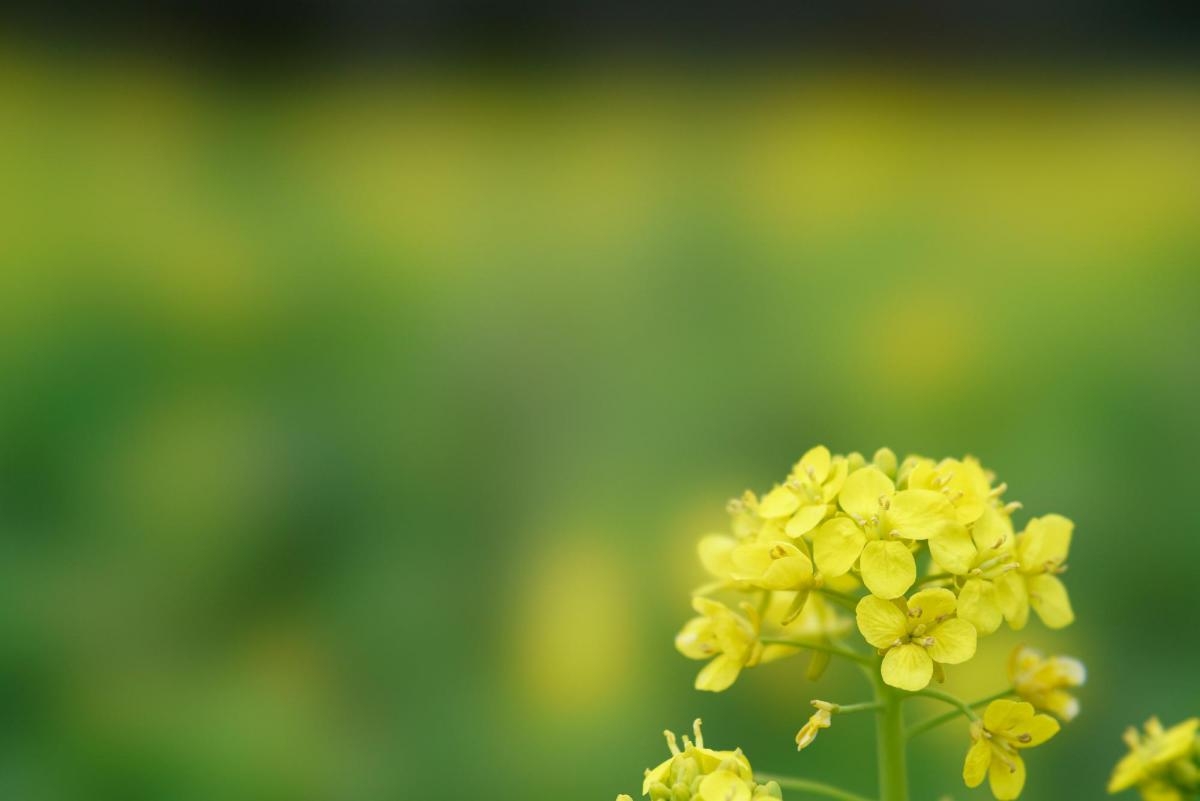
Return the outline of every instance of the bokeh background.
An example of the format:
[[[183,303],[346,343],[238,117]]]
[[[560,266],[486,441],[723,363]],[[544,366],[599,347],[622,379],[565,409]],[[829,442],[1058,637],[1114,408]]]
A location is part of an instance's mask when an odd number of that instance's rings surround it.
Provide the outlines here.
[[[845,719],[800,756],[791,742],[812,697],[854,701],[867,692],[852,670],[808,684],[798,661],[755,668],[720,696],[690,689],[698,665],[675,654],[671,641],[701,575],[693,541],[725,524],[724,501],[746,488],[767,489],[808,446],[980,456],[1031,513],[1061,512],[1078,522],[1068,579],[1079,620],[1069,631],[997,636],[949,684],[968,696],[1001,688],[1005,654],[1018,641],[1082,657],[1091,669],[1078,720],[1030,759],[1029,801],[1100,797],[1124,727],[1157,712],[1170,721],[1200,712],[1196,488],[1200,432],[1200,94],[1187,67],[888,66],[841,56],[719,67],[628,60],[563,70],[354,66],[263,77],[153,51],[46,49],[13,37],[0,53],[0,797],[19,799],[605,799],[640,788],[641,770],[666,755],[659,732],[704,717],[710,743],[745,747],[757,768],[835,780],[866,794],[873,788],[870,720]],[[960,785],[965,726],[925,736],[914,753],[914,799],[989,797]]]

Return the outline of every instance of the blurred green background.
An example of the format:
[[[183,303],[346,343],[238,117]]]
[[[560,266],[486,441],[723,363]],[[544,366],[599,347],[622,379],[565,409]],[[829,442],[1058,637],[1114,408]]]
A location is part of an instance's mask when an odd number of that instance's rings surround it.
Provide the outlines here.
[[[710,744],[745,747],[755,767],[873,789],[870,720],[845,719],[799,756],[791,742],[813,696],[854,702],[867,692],[852,670],[806,684],[801,661],[757,667],[716,697],[690,689],[697,668],[671,646],[700,575],[693,541],[725,523],[724,501],[745,488],[767,489],[809,446],[981,457],[1031,513],[1062,512],[1078,523],[1068,579],[1079,620],[1071,630],[998,635],[949,684],[968,696],[1001,688],[1007,651],[1017,641],[1081,657],[1091,669],[1080,718],[1031,759],[1026,799],[1100,798],[1125,726],[1157,712],[1170,722],[1198,712],[1195,487],[1200,436],[1200,97],[1188,73],[891,70],[835,61],[707,74],[636,65],[564,73],[346,70],[290,81],[247,81],[162,60],[69,58],[8,47],[0,61],[0,365],[0,797],[28,799],[604,799],[640,789],[641,771],[666,755],[659,732],[704,717]],[[914,751],[914,798],[986,798],[960,784],[966,727],[946,726]]]

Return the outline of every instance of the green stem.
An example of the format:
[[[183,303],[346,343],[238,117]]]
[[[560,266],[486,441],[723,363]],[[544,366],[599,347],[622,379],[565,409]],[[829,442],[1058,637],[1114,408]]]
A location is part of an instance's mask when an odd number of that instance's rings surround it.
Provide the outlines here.
[[[964,713],[960,708],[934,716],[918,723],[908,729],[906,737],[911,738],[957,718]],[[966,705],[972,709],[987,705],[991,702],[1009,696],[1012,692],[1011,688],[972,702]]]
[[[880,710],[884,704],[875,700],[874,702],[865,702],[843,705],[836,705],[835,713],[839,714],[863,711]]]
[[[908,801],[906,750],[902,704],[905,696],[884,684],[881,678],[875,677],[876,697],[882,707],[878,710],[877,728],[877,757],[879,774],[880,801]]]
[[[799,778],[769,774],[755,773],[755,781],[760,782],[774,781],[779,784],[781,788],[795,790],[836,799],[840,801],[873,801],[872,799],[820,782]]]
[[[932,698],[943,701],[943,702],[957,707],[972,721],[979,719],[972,707],[972,705],[968,704],[952,694],[929,688],[915,692],[914,695]]]
[[[858,662],[862,664],[872,664],[872,659],[847,648],[836,646],[828,643],[814,642],[807,642],[778,638],[759,638],[763,644],[772,644],[783,645],[825,652],[837,656]]]

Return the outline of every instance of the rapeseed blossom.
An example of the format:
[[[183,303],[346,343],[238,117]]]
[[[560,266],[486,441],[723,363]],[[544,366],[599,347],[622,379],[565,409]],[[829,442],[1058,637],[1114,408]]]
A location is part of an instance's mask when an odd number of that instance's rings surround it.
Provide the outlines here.
[[[976,653],[977,631],[971,624],[954,616],[956,603],[955,595],[948,589],[936,588],[917,592],[907,600],[888,601],[868,595],[858,602],[856,617],[859,629],[866,640],[884,653],[881,669],[882,678],[890,686],[911,691],[924,690],[933,676],[935,664],[958,664],[968,660]]]
[[[987,776],[994,797],[1000,801],[1011,801],[1020,795],[1026,781],[1026,768],[1019,752],[1043,743],[1055,735],[1061,729],[1058,721],[1048,715],[1036,714],[1032,704],[1004,699],[991,702],[986,709],[982,720],[972,723],[970,731],[972,742],[964,763],[963,778],[968,787],[978,787]]]
[[[1075,718],[1079,710],[1079,701],[1066,690],[1081,686],[1086,682],[1086,670],[1082,662],[1071,657],[1061,656],[1044,657],[1041,652],[1026,646],[1018,646],[1009,658],[1008,673],[1014,690],[1022,699],[1032,704],[1035,708],[1052,713],[1065,723]]]
[[[1178,801],[1200,792],[1200,741],[1197,737],[1200,718],[1193,717],[1166,730],[1157,717],[1152,717],[1144,724],[1144,734],[1131,727],[1125,731],[1124,740],[1131,750],[1116,766],[1107,788],[1109,793],[1116,793],[1136,785],[1145,801]]]
[[[654,801],[765,801],[783,798],[779,787],[775,782],[755,783],[750,763],[741,750],[716,750],[705,747],[701,730],[701,722],[698,718],[693,725],[694,740],[683,735],[681,749],[674,734],[670,731],[663,732],[671,755],[656,767],[646,771],[641,793]],[[629,795],[617,795],[617,801],[633,801]]]

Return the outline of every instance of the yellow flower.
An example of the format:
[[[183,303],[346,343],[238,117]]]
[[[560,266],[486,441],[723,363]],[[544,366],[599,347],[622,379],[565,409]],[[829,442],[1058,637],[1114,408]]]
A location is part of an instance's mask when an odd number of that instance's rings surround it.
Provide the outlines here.
[[[1194,761],[1197,754],[1197,730],[1200,726],[1200,718],[1192,718],[1165,730],[1157,717],[1151,717],[1144,726],[1144,736],[1131,727],[1125,733],[1124,738],[1131,750],[1116,766],[1107,788],[1109,793],[1116,793],[1137,785],[1146,801],[1167,801],[1171,799],[1182,799],[1185,790],[1191,793],[1200,790],[1200,774]]]
[[[825,729],[831,726],[832,713],[836,709],[835,705],[819,700],[814,700],[810,703],[816,708],[815,712],[798,732],[796,736],[797,750],[802,750],[812,743],[821,729]]]
[[[968,456],[961,460],[948,458],[936,463],[929,459],[918,459],[907,474],[907,487],[911,489],[927,489],[942,492],[954,507],[959,521],[964,524],[970,524],[979,518],[985,508],[1007,488],[1002,485],[993,491],[986,472],[975,458]]]
[[[907,602],[903,599],[888,601],[869,595],[860,600],[857,607],[857,622],[861,633],[868,642],[885,653],[881,668],[882,677],[888,685],[904,690],[915,691],[925,688],[931,680],[935,664],[958,664],[968,660],[976,653],[977,631],[971,624],[955,617],[956,598],[950,590],[938,588],[916,592]]]
[[[1086,679],[1086,669],[1079,660],[1064,656],[1054,656],[1046,658],[1037,650],[1024,646],[1018,646],[1010,657],[1008,665],[1009,678],[1017,694],[1036,708],[1053,714],[1064,722],[1069,722],[1078,714],[1079,708],[1078,700],[1065,689],[1082,686]]]
[[[775,782],[755,784],[751,765],[740,749],[729,751],[705,748],[701,728],[701,720],[694,721],[694,742],[684,735],[682,750],[671,731],[664,732],[671,755],[668,759],[645,773],[642,794],[650,797],[651,801],[763,801],[782,798],[781,790]],[[629,795],[619,795],[616,801],[632,801]]]
[[[1002,575],[995,581],[999,603],[1012,628],[1021,629],[1026,623],[1031,605],[1046,626],[1053,629],[1063,628],[1074,621],[1074,615],[1066,589],[1057,576],[1064,571],[1073,531],[1073,522],[1059,515],[1052,514],[1030,520],[1024,531],[1016,536],[1014,548],[1018,568]]]
[[[693,607],[700,614],[686,623],[674,640],[678,651],[691,659],[712,659],[698,674],[695,683],[696,689],[716,692],[724,690],[733,684],[742,669],[795,653],[797,649],[784,646],[765,646],[759,641],[760,621],[758,612],[751,604],[743,602],[740,607],[745,613],[745,617],[738,614],[719,602],[705,597],[693,597]]]
[[[830,504],[839,492],[847,475],[847,463],[845,458],[832,456],[825,446],[816,446],[803,455],[793,468],[784,484],[777,486],[761,499],[757,507],[758,516],[782,526],[789,536],[797,538],[811,531],[830,511]]]
[[[972,744],[964,762],[963,779],[968,787],[978,787],[988,777],[993,795],[1000,801],[1009,801],[1019,796],[1025,783],[1026,773],[1024,762],[1018,752],[1045,742],[1060,730],[1059,722],[1047,715],[1036,714],[1032,704],[1008,700],[997,700],[988,705],[982,721],[977,721],[971,725]]]
[[[886,599],[900,597],[912,586],[916,577],[916,565],[909,542],[926,540],[934,541],[942,537],[967,534],[958,522],[950,502],[939,492],[928,490],[896,490],[893,481],[875,465],[869,465],[849,474],[838,497],[840,506],[845,513],[828,520],[817,529],[813,539],[815,562],[823,574],[841,576],[858,564],[865,585],[876,596]]]
[[[1000,597],[996,582],[1019,566],[1013,551],[1013,537],[1011,521],[1004,511],[990,506],[985,508],[971,527],[968,547],[952,557],[943,552],[941,561],[934,555],[944,569],[959,576],[958,616],[974,624],[981,634],[990,634],[999,627],[1003,619]]]
[[[796,593],[793,604],[782,620],[785,625],[800,614],[813,588],[821,585],[820,577],[814,573],[812,562],[807,554],[794,544],[785,541],[767,542],[758,541],[739,545],[730,554],[735,569],[730,577],[751,587],[773,591],[791,591]]]

